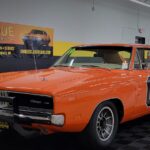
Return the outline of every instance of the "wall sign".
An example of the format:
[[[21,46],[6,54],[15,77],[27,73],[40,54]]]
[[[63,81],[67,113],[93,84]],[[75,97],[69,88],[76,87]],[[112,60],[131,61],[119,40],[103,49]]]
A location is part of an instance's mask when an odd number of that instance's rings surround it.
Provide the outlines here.
[[[53,60],[53,34],[54,32],[52,28],[45,28],[26,25],[21,25],[17,24],[7,23],[0,22],[0,72],[12,71],[23,70],[34,69],[35,67],[35,62],[36,60],[37,67],[38,69],[45,68],[49,67],[52,64]]]

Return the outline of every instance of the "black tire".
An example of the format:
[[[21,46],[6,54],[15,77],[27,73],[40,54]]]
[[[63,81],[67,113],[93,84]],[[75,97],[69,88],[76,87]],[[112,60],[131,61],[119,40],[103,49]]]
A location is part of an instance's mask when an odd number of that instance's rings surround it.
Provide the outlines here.
[[[84,133],[84,137],[87,139],[83,141],[86,141],[87,146],[89,147],[89,146],[96,149],[99,148],[104,149],[108,147],[113,141],[116,135],[118,127],[118,122],[119,124],[118,117],[118,113],[116,107],[112,102],[107,101],[102,103],[98,106],[93,114],[89,124],[85,130]],[[103,111],[107,111],[105,112],[105,116],[104,118],[101,116]],[[111,117],[112,114],[112,119],[108,117]],[[105,134],[106,138],[104,136]],[[109,132],[109,136],[108,134]]]

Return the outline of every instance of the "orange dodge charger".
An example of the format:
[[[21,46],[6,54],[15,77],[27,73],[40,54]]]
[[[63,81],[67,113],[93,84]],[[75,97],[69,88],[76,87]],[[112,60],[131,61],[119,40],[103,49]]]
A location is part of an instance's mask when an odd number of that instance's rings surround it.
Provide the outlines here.
[[[0,127],[5,129],[11,126],[21,134],[26,135],[32,134],[34,130],[44,134],[49,134],[57,132],[83,132],[85,136],[86,142],[94,147],[99,147],[104,148],[110,145],[116,135],[119,124],[142,116],[150,113],[150,46],[146,45],[124,44],[102,44],[98,45],[88,45],[73,47],[68,50],[51,68],[47,69],[30,71],[6,73],[1,73],[0,78]]]

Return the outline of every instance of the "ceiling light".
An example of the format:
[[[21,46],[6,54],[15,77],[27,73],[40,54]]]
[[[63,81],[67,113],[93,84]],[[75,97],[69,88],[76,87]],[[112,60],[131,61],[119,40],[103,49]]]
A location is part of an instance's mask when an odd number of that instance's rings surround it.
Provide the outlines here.
[[[136,3],[140,5],[145,6],[150,8],[150,5],[144,2],[142,2],[138,0],[129,0],[132,2]]]

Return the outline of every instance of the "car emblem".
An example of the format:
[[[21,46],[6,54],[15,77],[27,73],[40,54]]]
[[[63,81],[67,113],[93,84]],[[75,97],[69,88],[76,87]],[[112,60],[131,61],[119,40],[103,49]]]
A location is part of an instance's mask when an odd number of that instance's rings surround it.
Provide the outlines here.
[[[42,104],[42,101],[38,101],[38,100],[31,99],[30,102],[30,103],[35,104]]]
[[[8,97],[8,92],[6,91],[0,91],[0,97]]]

